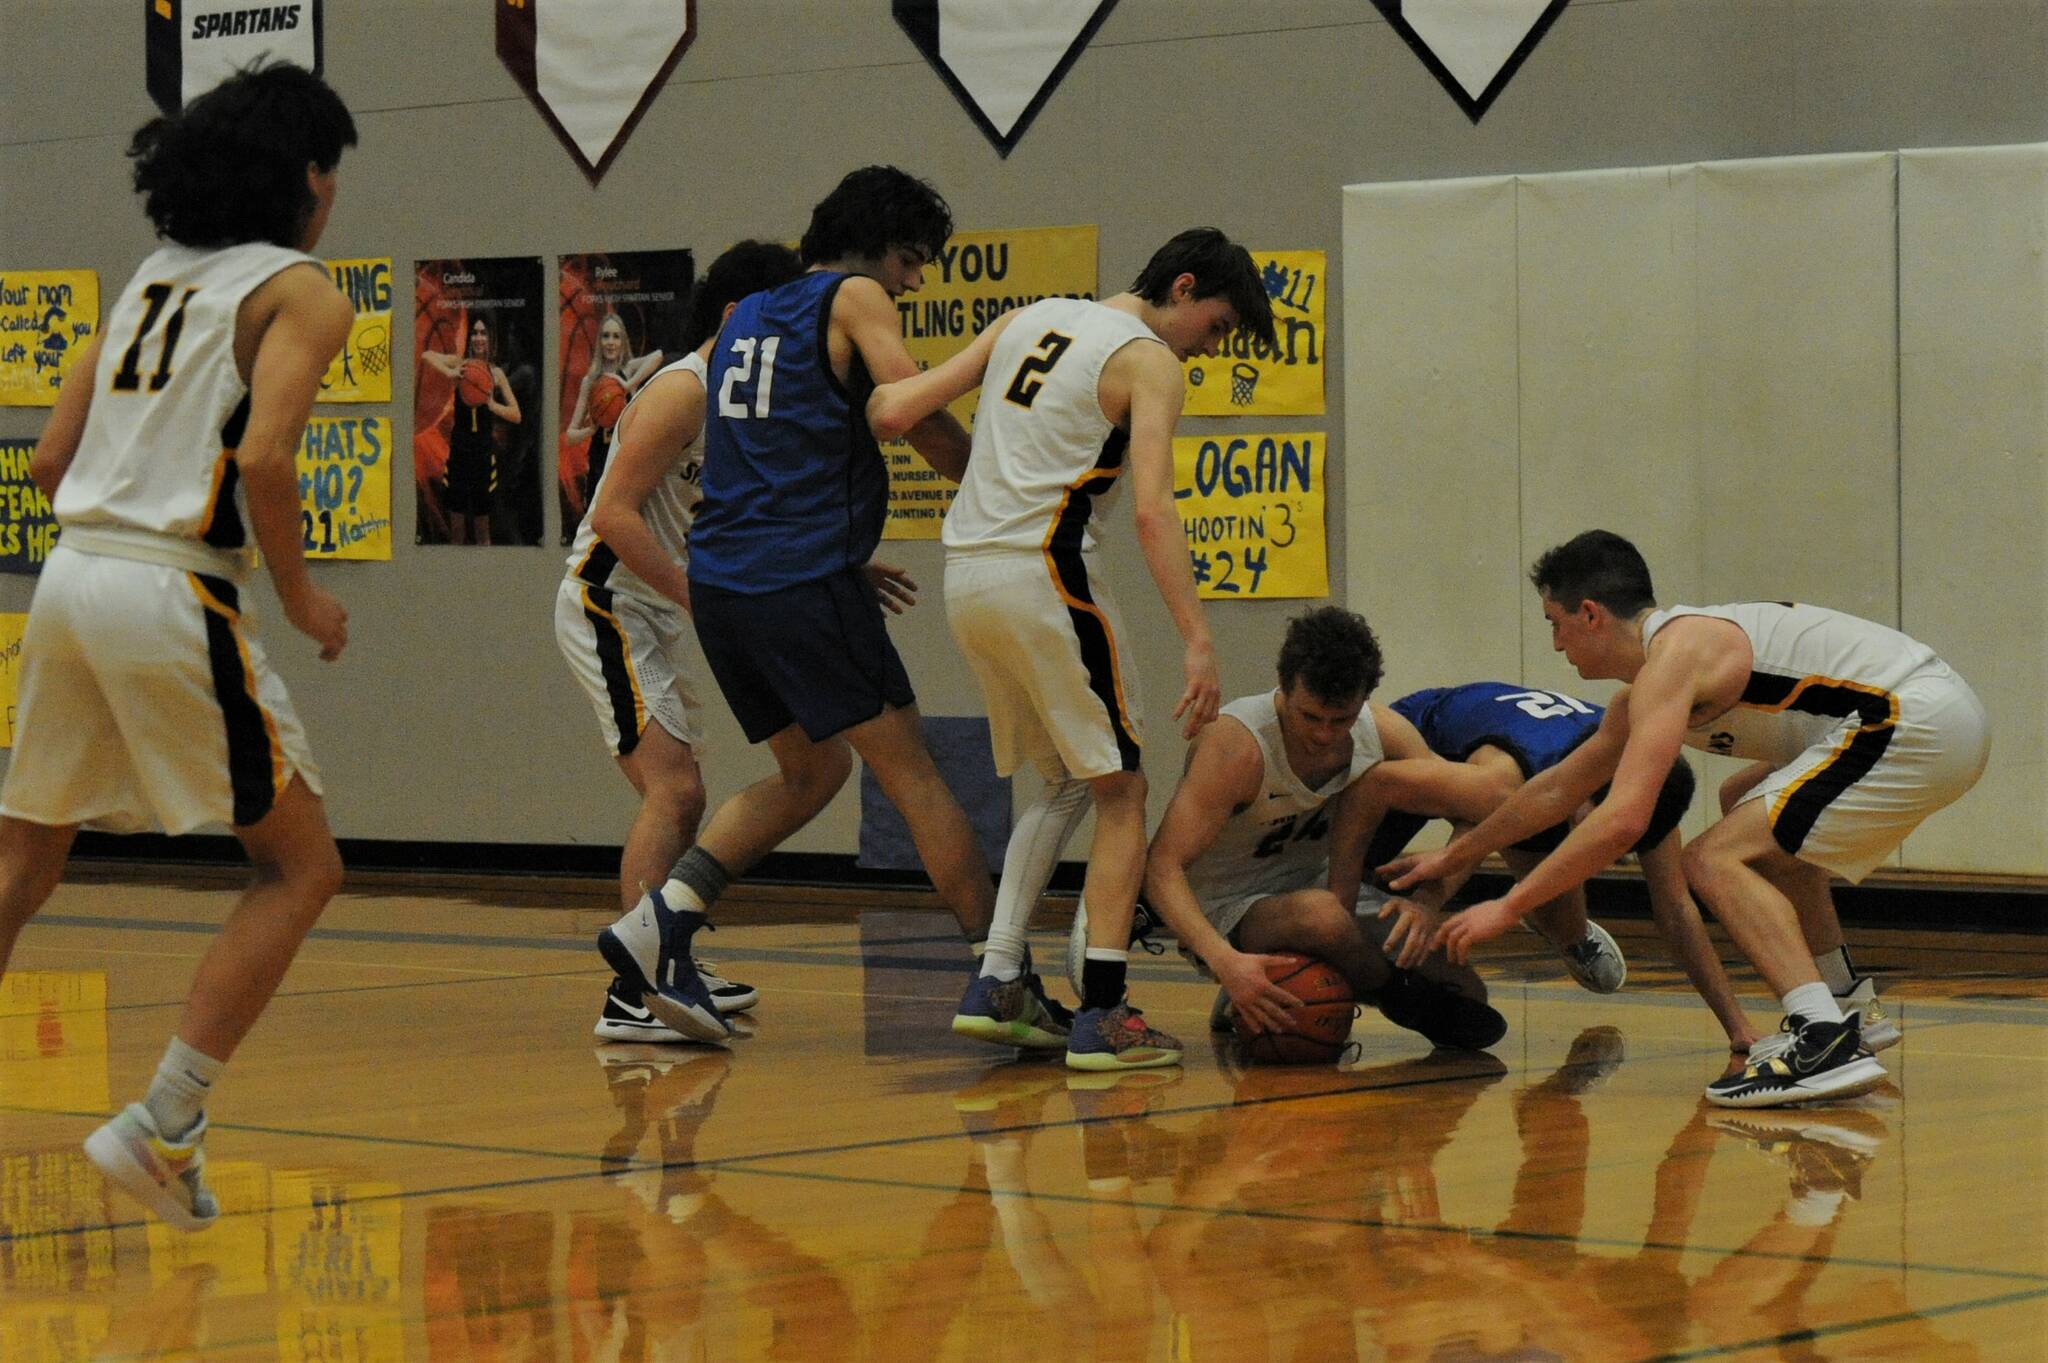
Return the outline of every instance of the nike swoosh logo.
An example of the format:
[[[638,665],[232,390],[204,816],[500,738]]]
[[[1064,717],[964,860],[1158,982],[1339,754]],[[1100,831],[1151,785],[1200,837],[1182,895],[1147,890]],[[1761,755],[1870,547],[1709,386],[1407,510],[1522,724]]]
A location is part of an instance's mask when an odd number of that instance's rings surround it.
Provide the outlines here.
[[[638,1020],[649,1020],[652,1016],[651,1011],[642,1007],[636,1007],[614,997],[613,1002],[618,1009],[629,1017]]]
[[[1803,1061],[1795,1054],[1792,1067],[1795,1073],[1802,1077],[1808,1076],[1823,1068],[1848,1037],[1847,1032],[1838,1034],[1823,1050],[1809,1059]]]

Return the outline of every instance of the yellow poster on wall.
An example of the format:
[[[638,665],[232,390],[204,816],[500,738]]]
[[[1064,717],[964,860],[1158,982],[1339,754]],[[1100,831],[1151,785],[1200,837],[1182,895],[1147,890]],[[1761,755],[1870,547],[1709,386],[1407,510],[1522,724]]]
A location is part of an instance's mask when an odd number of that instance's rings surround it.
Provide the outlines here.
[[[391,399],[391,293],[392,259],[386,257],[329,260],[325,262],[337,287],[349,299],[355,313],[348,340],[323,377],[318,401],[325,403],[388,403]]]
[[[959,352],[990,323],[1010,309],[1051,296],[1090,298],[1096,297],[1097,228],[1091,226],[962,232],[953,236],[925,272],[924,288],[897,300],[906,348],[922,368],[929,368]],[[906,442],[890,442],[882,447],[890,475],[889,519],[883,536],[890,539],[937,539],[956,487],[932,470]],[[979,390],[960,398],[950,409],[961,424],[971,427]]]
[[[22,641],[28,617],[25,613],[0,613],[0,720],[0,747],[11,749],[14,744],[18,689],[22,660]]]
[[[1175,498],[1187,536],[1198,594],[1205,600],[1323,597],[1329,593],[1325,531],[1325,437],[1319,432],[1180,438],[1174,440]]]
[[[1253,251],[1253,258],[1261,273],[1273,309],[1277,347],[1269,347],[1240,332],[1232,336],[1219,357],[1195,357],[1186,363],[1187,383],[1184,415],[1202,416],[1322,415],[1326,412],[1324,348],[1326,253],[1322,251]]]
[[[52,406],[64,377],[99,327],[99,294],[96,270],[57,270],[0,272],[0,406]]]
[[[298,459],[303,553],[310,559],[389,560],[392,556],[391,519],[391,423],[387,417],[314,418],[309,421]]]

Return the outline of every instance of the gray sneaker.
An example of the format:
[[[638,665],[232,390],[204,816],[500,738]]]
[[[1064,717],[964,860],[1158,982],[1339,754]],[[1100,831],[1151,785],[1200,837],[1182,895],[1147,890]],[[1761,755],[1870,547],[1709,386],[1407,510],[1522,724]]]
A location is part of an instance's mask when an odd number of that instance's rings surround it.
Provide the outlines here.
[[[1570,975],[1583,989],[1600,994],[1613,994],[1621,989],[1627,978],[1626,962],[1613,936],[1589,918],[1584,936],[1578,943],[1560,948],[1560,955]]]
[[[84,1148],[89,1158],[109,1178],[174,1228],[186,1231],[203,1230],[217,1219],[220,1207],[203,1179],[204,1159],[202,1143],[207,1124],[203,1115],[189,1133],[176,1142],[163,1140],[147,1107],[131,1104],[85,1139]]]

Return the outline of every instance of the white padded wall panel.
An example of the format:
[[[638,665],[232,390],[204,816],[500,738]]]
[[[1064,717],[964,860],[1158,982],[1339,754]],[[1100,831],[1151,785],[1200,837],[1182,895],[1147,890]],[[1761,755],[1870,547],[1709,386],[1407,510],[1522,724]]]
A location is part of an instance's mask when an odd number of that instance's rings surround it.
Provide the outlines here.
[[[1894,156],[1881,153],[1714,163],[1699,166],[1700,507],[1705,523],[1698,590],[1713,601],[1790,598],[1811,601],[1893,625],[1897,619],[1897,434]]]
[[[1515,321],[1515,189],[1509,178],[1346,188],[1344,196],[1344,300],[1346,411],[1344,462],[1347,603],[1372,621],[1388,659],[1382,698],[1421,686],[1496,675],[1513,679],[1519,667],[1519,618],[1525,613],[1520,579]]]
[[[2048,874],[2048,145],[1905,152],[1900,157],[1900,307],[1904,534],[1902,547],[1903,629],[1935,647],[1969,681],[1990,710],[1994,743],[1991,765],[1977,787],[1954,807],[1933,817],[1905,844],[1906,864],[1940,870]]]

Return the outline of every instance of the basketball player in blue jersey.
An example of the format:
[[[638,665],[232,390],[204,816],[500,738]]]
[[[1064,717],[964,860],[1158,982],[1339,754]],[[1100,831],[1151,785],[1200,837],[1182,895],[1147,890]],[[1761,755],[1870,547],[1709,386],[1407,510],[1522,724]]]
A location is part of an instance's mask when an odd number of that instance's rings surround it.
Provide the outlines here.
[[[797,253],[779,244],[742,241],[717,257],[693,294],[682,356],[649,376],[610,429],[592,436],[615,451],[591,486],[592,503],[576,534],[556,600],[555,635],[566,660],[593,705],[603,741],[641,800],[621,853],[621,908],[633,909],[646,885],[659,884],[694,837],[705,808],[697,758],[701,682],[689,648],[689,537],[701,493],[706,360],[720,325],[742,299],[801,274]],[[638,988],[620,978],[610,985],[594,1032],[602,1041],[684,1041],[646,1007]],[[744,1011],[758,1000],[754,988],[722,978],[701,958],[694,964],[721,1013]]]
[[[357,136],[346,106],[316,76],[285,64],[240,72],[172,116],[150,120],[131,139],[134,184],[164,245],[142,264],[69,374],[32,457],[31,472],[64,530],[38,583],[25,634],[15,750],[0,796],[0,971],[22,927],[53,892],[81,823],[127,831],[158,825],[175,835],[215,822],[232,827],[257,875],[201,961],[177,1029],[145,1095],[87,1138],[86,1153],[105,1174],[172,1226],[191,1231],[213,1223],[219,1208],[204,1179],[205,1102],[222,1068],[262,1011],[343,874],[303,731],[241,608],[257,545],[288,621],[333,661],[348,641],[344,607],[310,581],[302,550],[295,456],[323,375],[348,336],[354,313],[313,251],[335,200],[338,159]]]
[[[1559,763],[1597,731],[1603,707],[1561,694],[1492,681],[1414,691],[1390,703],[1393,711],[1411,723],[1432,752],[1448,761],[1434,764],[1389,763],[1373,775],[1388,809],[1374,834],[1363,864],[1378,867],[1400,854],[1430,817],[1452,817],[1467,827],[1489,814],[1522,784]],[[1661,786],[1648,830],[1632,850],[1639,858],[1655,922],[1691,982],[1725,1029],[1733,1055],[1744,1056],[1763,1036],[1740,1007],[1685,884],[1677,824],[1693,798],[1694,774],[1682,760],[1674,764]],[[1614,993],[1626,980],[1626,965],[1611,935],[1587,917],[1583,887],[1575,887],[1531,912],[1526,922],[1558,951],[1574,980],[1593,993]],[[1440,923],[1435,914],[1403,909],[1403,920],[1388,937],[1399,964],[1412,964],[1429,949]],[[1571,827],[1567,820],[1524,839],[1501,853],[1512,873],[1524,875],[1561,842]]]
[[[1105,511],[1129,470],[1137,545],[1183,643],[1184,689],[1173,713],[1187,738],[1214,718],[1220,693],[1214,648],[1192,577],[1184,529],[1174,503],[1172,439],[1184,396],[1183,360],[1213,354],[1240,329],[1269,347],[1274,343],[1271,303],[1250,253],[1214,228],[1182,231],[1154,252],[1129,289],[1104,300],[1049,298],[1005,313],[959,354],[928,372],[878,389],[867,414],[879,434],[892,434],[986,381],[965,479],[945,519],[947,612],[956,641],[973,667],[988,709],[997,770],[1005,777],[1029,760],[1046,780],[1011,837],[987,952],[954,1017],[954,1030],[994,1044],[1065,1049],[1069,1067],[1105,1072],[1178,1063],[1180,1042],[1149,1025],[1124,997],[1130,925],[1144,868],[1146,783],[1142,768],[1142,708],[1114,594],[1095,551]],[[1082,1009],[1069,1030],[1047,1016],[1024,959],[1026,922],[1074,825],[1092,804],[1096,819],[1084,894],[1090,907],[1080,979]]]
[[[741,302],[718,334],[708,367],[703,496],[691,533],[690,596],[697,635],[720,691],[751,742],[768,744],[778,772],[729,798],[663,884],[600,936],[600,949],[624,981],[645,991],[647,1007],[686,1038],[719,1042],[729,1033],[689,959],[690,939],[727,883],[812,819],[842,787],[858,752],[907,823],[925,868],[972,943],[985,939],[994,896],[989,868],[967,818],[938,773],[921,736],[913,689],[883,623],[882,606],[899,611],[914,600],[915,584],[898,570],[872,561],[887,515],[887,467],[863,414],[872,387],[918,372],[902,341],[895,298],[921,288],[924,270],[952,233],[951,211],[933,187],[893,167],[872,166],[850,173],[816,208],[800,246],[807,273]],[[940,474],[957,481],[966,466],[968,436],[951,416],[938,412],[906,432],[912,445]]]
[[[1803,938],[1800,903],[1825,892],[1830,873],[1859,881],[1929,815],[1962,796],[1979,777],[1990,754],[1985,709],[1967,684],[1927,646],[1892,629],[1832,610],[1782,601],[1658,609],[1647,565],[1632,543],[1608,531],[1589,531],[1543,554],[1530,572],[1556,647],[1584,677],[1623,680],[1596,734],[1443,850],[1398,866],[1395,886],[1458,874],[1487,854],[1557,822],[1604,782],[1614,790],[1505,898],[1473,907],[1439,929],[1437,939],[1455,959],[1607,865],[1641,834],[1662,773],[1687,744],[1768,764],[1722,819],[1686,849],[1684,867],[1689,884],[1783,1001],[1787,1029],[1753,1048],[1746,1069],[1707,1085],[1708,1101],[1729,1107],[1765,1107],[1854,1095],[1882,1083],[1885,1073],[1862,1039],[1863,1006],[1839,997]]]

